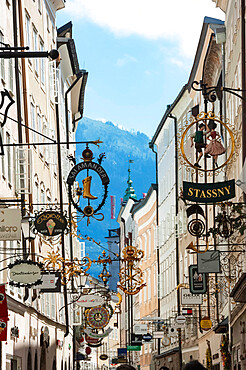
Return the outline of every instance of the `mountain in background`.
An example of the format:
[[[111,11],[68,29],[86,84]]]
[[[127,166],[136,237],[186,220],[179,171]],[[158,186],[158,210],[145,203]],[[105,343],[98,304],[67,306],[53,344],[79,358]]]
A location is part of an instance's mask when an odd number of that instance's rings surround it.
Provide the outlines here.
[[[104,142],[99,147],[90,144],[89,148],[93,151],[95,163],[100,153],[105,153],[106,157],[101,164],[108,174],[110,181],[108,189],[108,197],[104,206],[101,211],[104,215],[104,220],[101,222],[91,218],[91,223],[87,227],[87,218],[82,219],[78,225],[78,229],[81,235],[87,235],[97,241],[107,248],[107,245],[105,237],[108,236],[108,229],[118,228],[119,224],[116,221],[121,205],[121,199],[124,195],[127,187],[129,160],[135,161],[130,164],[131,168],[131,179],[138,199],[143,198],[143,193],[147,193],[151,183],[155,183],[155,158],[154,154],[149,148],[149,143],[150,139],[145,134],[138,132],[130,132],[115,125],[111,122],[104,122],[97,120],[93,120],[85,117],[79,122],[76,134],[76,141],[94,141],[99,139]],[[92,260],[98,258],[102,253],[103,249],[98,246],[94,243],[86,241],[86,252]],[[111,221],[111,215],[110,196],[112,195],[116,197],[116,209],[115,211],[116,219]],[[76,163],[81,162],[81,156],[82,152],[85,148],[85,144],[77,144],[76,151]],[[102,266],[92,265],[89,272],[93,276],[97,278],[99,273],[102,271]]]

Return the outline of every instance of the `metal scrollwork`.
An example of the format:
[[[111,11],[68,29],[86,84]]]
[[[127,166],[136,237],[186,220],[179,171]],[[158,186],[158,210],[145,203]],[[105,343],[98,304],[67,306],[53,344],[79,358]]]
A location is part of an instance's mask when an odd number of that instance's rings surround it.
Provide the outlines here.
[[[120,270],[119,274],[119,278],[120,278],[118,287],[125,293],[130,295],[134,295],[138,293],[146,284],[144,283],[142,270],[135,265],[144,257],[144,252],[136,247],[132,246],[126,246],[123,251],[121,260],[123,261],[124,265]]]

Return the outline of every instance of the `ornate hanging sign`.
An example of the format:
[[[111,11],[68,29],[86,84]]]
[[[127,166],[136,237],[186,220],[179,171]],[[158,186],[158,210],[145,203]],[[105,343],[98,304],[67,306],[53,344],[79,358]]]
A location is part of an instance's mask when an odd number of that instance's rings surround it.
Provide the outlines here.
[[[190,201],[202,203],[215,203],[224,201],[235,197],[235,180],[229,180],[229,181],[213,183],[195,183],[183,181],[183,198]]]
[[[9,271],[9,276],[10,280],[9,284],[12,285],[19,287],[32,287],[30,286],[41,284],[41,267],[44,266],[40,263],[29,260],[18,260],[13,263],[8,265]]]
[[[189,268],[189,274],[190,292],[193,294],[202,294],[206,293],[207,289],[206,279],[206,275],[203,273],[198,273],[198,269],[197,265],[190,265]]]
[[[135,265],[144,257],[144,252],[136,247],[132,246],[126,246],[122,252],[122,256],[121,261],[125,263],[124,266],[120,269],[119,276],[119,282],[118,287],[125,293],[130,295],[134,295],[138,293],[142,288],[146,286],[143,279],[143,274],[142,270]]]
[[[61,213],[56,211],[46,211],[36,215],[36,217],[34,223],[35,230],[45,236],[52,237],[61,234],[65,231],[67,230],[67,220],[65,216]]]
[[[190,121],[187,121],[180,131],[180,145],[179,149],[180,151],[179,155],[181,163],[186,166],[187,171],[194,173],[198,171],[200,175],[206,174],[212,176],[213,174],[217,175],[226,165],[228,170],[228,168],[232,167],[234,161],[236,160],[240,146],[240,134],[230,122],[224,122],[212,112],[202,112],[195,117],[197,118],[191,117]],[[224,145],[223,138],[220,133],[216,129],[217,125],[224,128],[222,129],[227,132],[228,141],[226,147]],[[190,147],[195,147],[195,159],[193,163],[192,159]],[[226,152],[228,156],[223,157],[224,161],[218,163],[218,157],[224,154]],[[207,157],[207,165],[203,167],[201,159],[205,156]],[[189,137],[190,141],[186,139]]]
[[[90,309],[87,314],[87,321],[90,327],[97,329],[105,327],[109,323],[110,317],[109,311],[104,307],[100,306],[99,307],[95,307]]]
[[[197,255],[197,259],[198,273],[219,273],[221,272],[220,259],[220,251],[216,250],[209,250],[204,253],[198,253]]]
[[[87,329],[84,329],[84,332],[92,338],[96,338],[98,339],[107,337],[113,330],[112,328],[109,328],[101,333],[95,333],[91,330],[89,328],[85,328]]]
[[[103,214],[97,212],[104,206],[107,197],[109,180],[107,173],[99,163],[93,162],[93,152],[87,147],[82,153],[82,157],[84,161],[74,166],[70,172],[67,179],[69,199],[73,205],[79,212],[83,214],[83,217],[87,217],[87,226],[90,222],[90,217],[101,216],[97,221],[102,221],[104,218]],[[93,182],[93,176],[89,174],[91,170],[98,175],[103,186],[103,195],[101,201],[98,205],[93,208],[90,203],[95,201],[99,198],[91,194],[91,186]],[[82,180],[83,188],[77,188],[75,192],[75,197],[73,194],[72,187],[76,180],[77,175],[79,175],[82,171],[86,171],[86,177]],[[83,199],[87,199],[87,204],[83,209],[80,204],[81,200],[81,195]],[[98,160],[101,164],[102,157]]]
[[[207,331],[207,330],[211,329],[212,325],[212,322],[209,317],[203,317],[201,321],[200,322],[201,329]]]
[[[79,306],[88,308],[89,307],[96,307],[101,305],[105,302],[104,301],[103,297],[102,297],[98,295],[88,294],[90,295],[83,295],[74,303]]]

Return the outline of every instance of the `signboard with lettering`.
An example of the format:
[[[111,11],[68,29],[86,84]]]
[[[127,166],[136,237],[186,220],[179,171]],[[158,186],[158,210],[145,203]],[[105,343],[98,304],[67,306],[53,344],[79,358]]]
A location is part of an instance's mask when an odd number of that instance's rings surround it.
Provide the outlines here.
[[[221,268],[220,267],[220,252],[216,250],[210,250],[203,253],[198,253],[197,255],[197,259],[198,273],[220,273]]]
[[[52,237],[61,234],[66,230],[67,226],[67,222],[66,218],[62,213],[55,211],[48,211],[44,212],[41,212],[43,213],[37,215],[34,222],[35,229],[41,234],[45,236]]]
[[[206,275],[203,273],[198,273],[198,266],[196,265],[190,265],[189,268],[189,278],[190,292],[193,294],[202,294],[206,293],[207,289],[206,279]]]
[[[137,334],[146,334],[148,329],[148,328],[147,324],[136,324],[134,327],[134,333]]]
[[[104,302],[104,298],[98,295],[88,294],[90,295],[83,295],[75,302],[78,306],[85,307],[94,307],[102,305]]]
[[[41,264],[38,263],[30,260],[18,260],[14,263],[8,265],[9,269],[9,276],[10,280],[9,284],[12,285],[20,287],[22,286],[25,287],[30,287],[33,285],[40,284],[41,282]]]
[[[6,208],[8,209],[1,209],[0,212],[0,240],[6,241],[7,240],[21,240],[21,210],[19,209],[12,209]]]
[[[35,286],[35,289],[40,289],[42,293],[57,293],[61,292],[61,272],[46,272],[42,271],[41,274],[41,284]]]
[[[183,181],[183,199],[191,201],[201,203],[212,203],[221,202],[235,197],[235,180],[229,180],[229,181],[213,183],[195,183]]]
[[[200,322],[201,329],[205,330],[206,331],[210,329],[211,329],[212,325],[212,322],[209,317],[203,317],[201,321]]]
[[[193,305],[202,304],[202,295],[200,294],[192,294],[190,291],[190,289],[182,288],[181,291],[181,304],[184,305]]]

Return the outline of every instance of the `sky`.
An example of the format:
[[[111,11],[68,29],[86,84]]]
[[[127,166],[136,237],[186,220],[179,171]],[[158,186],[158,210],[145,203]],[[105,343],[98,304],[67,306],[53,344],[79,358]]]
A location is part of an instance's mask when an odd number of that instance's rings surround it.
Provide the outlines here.
[[[89,118],[110,121],[128,130],[140,131],[152,137],[166,109],[167,105],[172,103],[188,79],[194,58],[202,27],[204,17],[207,16],[224,20],[224,13],[210,0],[120,0],[66,0],[65,8],[57,12],[57,26],[59,27],[72,20],[73,25],[73,37],[75,41],[80,68],[89,72],[85,96],[84,116]]]

